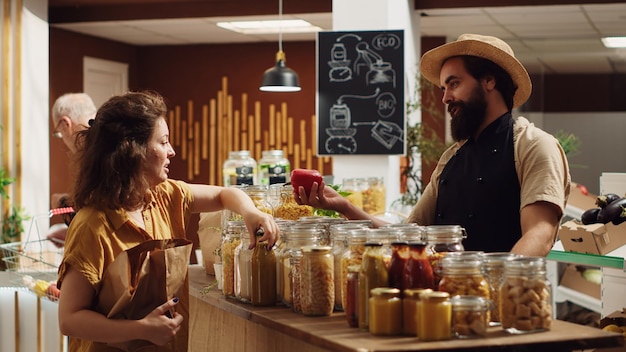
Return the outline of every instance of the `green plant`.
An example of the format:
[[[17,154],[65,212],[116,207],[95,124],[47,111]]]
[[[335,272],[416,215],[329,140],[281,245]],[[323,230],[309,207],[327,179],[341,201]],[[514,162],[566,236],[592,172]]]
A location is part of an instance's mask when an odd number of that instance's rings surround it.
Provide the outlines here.
[[[581,143],[580,139],[572,133],[567,132],[563,130],[559,130],[553,135],[558,141],[563,149],[565,154],[568,156],[573,156],[579,151]]]
[[[20,208],[12,207],[10,212],[6,212],[3,218],[2,223],[2,233],[0,239],[0,243],[9,243],[19,241],[21,235],[24,231],[24,222],[29,220],[32,218],[26,214],[24,209]]]

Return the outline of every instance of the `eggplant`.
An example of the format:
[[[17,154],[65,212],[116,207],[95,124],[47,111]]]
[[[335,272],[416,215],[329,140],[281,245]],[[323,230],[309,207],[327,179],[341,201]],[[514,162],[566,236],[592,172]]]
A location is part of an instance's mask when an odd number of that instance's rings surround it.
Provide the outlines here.
[[[593,208],[586,210],[581,216],[581,220],[582,224],[587,225],[591,224],[598,223],[598,216],[599,212],[603,209],[599,208]]]
[[[619,195],[612,193],[608,193],[608,194],[597,196],[595,204],[601,208],[603,208],[610,204],[614,201],[619,200],[621,197]]]
[[[609,222],[613,222],[613,221],[617,222],[621,221],[621,218],[626,218],[626,198],[621,198],[614,201],[604,207],[598,214],[598,221],[605,224]]]

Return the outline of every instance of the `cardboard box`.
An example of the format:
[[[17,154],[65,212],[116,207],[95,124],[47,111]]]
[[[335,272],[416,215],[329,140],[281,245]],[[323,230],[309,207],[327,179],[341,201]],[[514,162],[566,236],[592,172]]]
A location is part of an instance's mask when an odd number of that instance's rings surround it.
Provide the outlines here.
[[[601,299],[601,285],[589,281],[585,279],[582,275],[582,271],[578,269],[576,265],[570,264],[566,266],[566,267],[561,277],[560,286],[564,286],[597,299]]]
[[[558,236],[561,241],[565,251],[577,252],[591,254],[604,255],[626,244],[626,223],[618,225],[617,226],[610,223],[606,224],[595,224],[585,225],[575,220],[571,220],[561,225],[558,234]]]
[[[567,203],[571,205],[584,211],[593,208],[597,207],[596,202],[597,195],[589,193],[583,193],[583,190],[579,184],[572,182],[570,188],[570,192]]]
[[[603,328],[608,325],[613,324],[617,325],[619,327],[626,327],[626,308],[622,308],[622,311],[616,311],[605,317],[600,321],[600,328]],[[623,347],[607,348],[602,348],[594,349],[594,351],[599,352],[616,352],[620,351],[622,352],[626,351],[626,347],[622,346]],[[624,337],[626,338],[626,333],[623,332]]]

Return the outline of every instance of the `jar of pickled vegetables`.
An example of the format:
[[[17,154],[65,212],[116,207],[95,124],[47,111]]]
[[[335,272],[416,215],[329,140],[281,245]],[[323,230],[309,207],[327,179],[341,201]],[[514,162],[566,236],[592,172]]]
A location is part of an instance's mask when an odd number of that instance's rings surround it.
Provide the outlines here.
[[[399,335],[403,333],[402,304],[402,300],[400,297],[400,290],[395,288],[383,287],[379,287],[371,290],[371,296],[369,300],[368,314],[369,328],[370,333],[377,335],[391,336],[395,335]]]
[[[241,241],[241,235],[247,236],[247,229],[243,221],[235,221],[233,222],[229,222],[227,227],[222,237],[221,248],[222,257],[223,281],[222,289],[223,293],[226,297],[235,297],[235,250]]]
[[[451,309],[450,294],[446,292],[435,291],[421,293],[418,305],[418,338],[422,341],[428,341],[447,340],[451,338]]]
[[[429,225],[424,228],[427,244],[427,253],[433,269],[435,289],[437,289],[441,278],[440,260],[449,252],[460,252],[465,250],[462,242],[466,235],[465,229],[457,225]]]
[[[546,276],[546,263],[544,257],[526,257],[522,256],[504,262],[504,281],[499,292],[499,308],[502,328],[508,332],[516,334],[550,330],[552,319],[552,287]]]
[[[383,256],[383,247],[381,243],[376,243],[366,242],[362,260],[361,269],[359,273],[359,308],[358,312],[359,318],[359,328],[363,330],[368,330],[369,326],[368,318],[369,318],[368,306],[371,295],[371,290],[380,287],[388,287],[389,284],[387,268]]]
[[[290,258],[293,251],[301,251],[301,247],[318,245],[321,232],[321,228],[301,226],[295,223],[290,226],[286,226],[282,232],[285,243],[283,249],[277,253],[277,292],[279,300],[288,307],[292,304],[293,289],[290,274],[291,273]]]
[[[333,277],[334,273],[333,267],[334,265],[331,250],[332,248],[328,246],[308,246],[302,248],[300,288],[300,301],[302,309],[302,313],[307,316],[327,316],[332,314],[334,306],[334,281]]]
[[[499,307],[499,294],[498,294],[504,280],[504,262],[520,256],[509,252],[492,252],[490,253],[484,253],[482,257],[482,271],[489,285],[490,293],[490,297],[495,307]],[[500,325],[500,317],[498,309],[492,309],[490,316],[490,325],[495,326]]]

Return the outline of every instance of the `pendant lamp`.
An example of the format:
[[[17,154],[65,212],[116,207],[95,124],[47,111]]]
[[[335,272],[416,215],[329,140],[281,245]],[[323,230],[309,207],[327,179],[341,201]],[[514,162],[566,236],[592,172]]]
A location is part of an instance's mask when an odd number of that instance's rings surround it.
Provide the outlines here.
[[[276,55],[276,62],[275,66],[266,70],[263,75],[261,87],[259,88],[261,91],[274,92],[296,92],[301,90],[297,73],[286,66],[286,57],[284,52],[282,49],[282,28],[279,26],[279,49]],[[279,0],[279,22],[282,22],[282,0]]]

